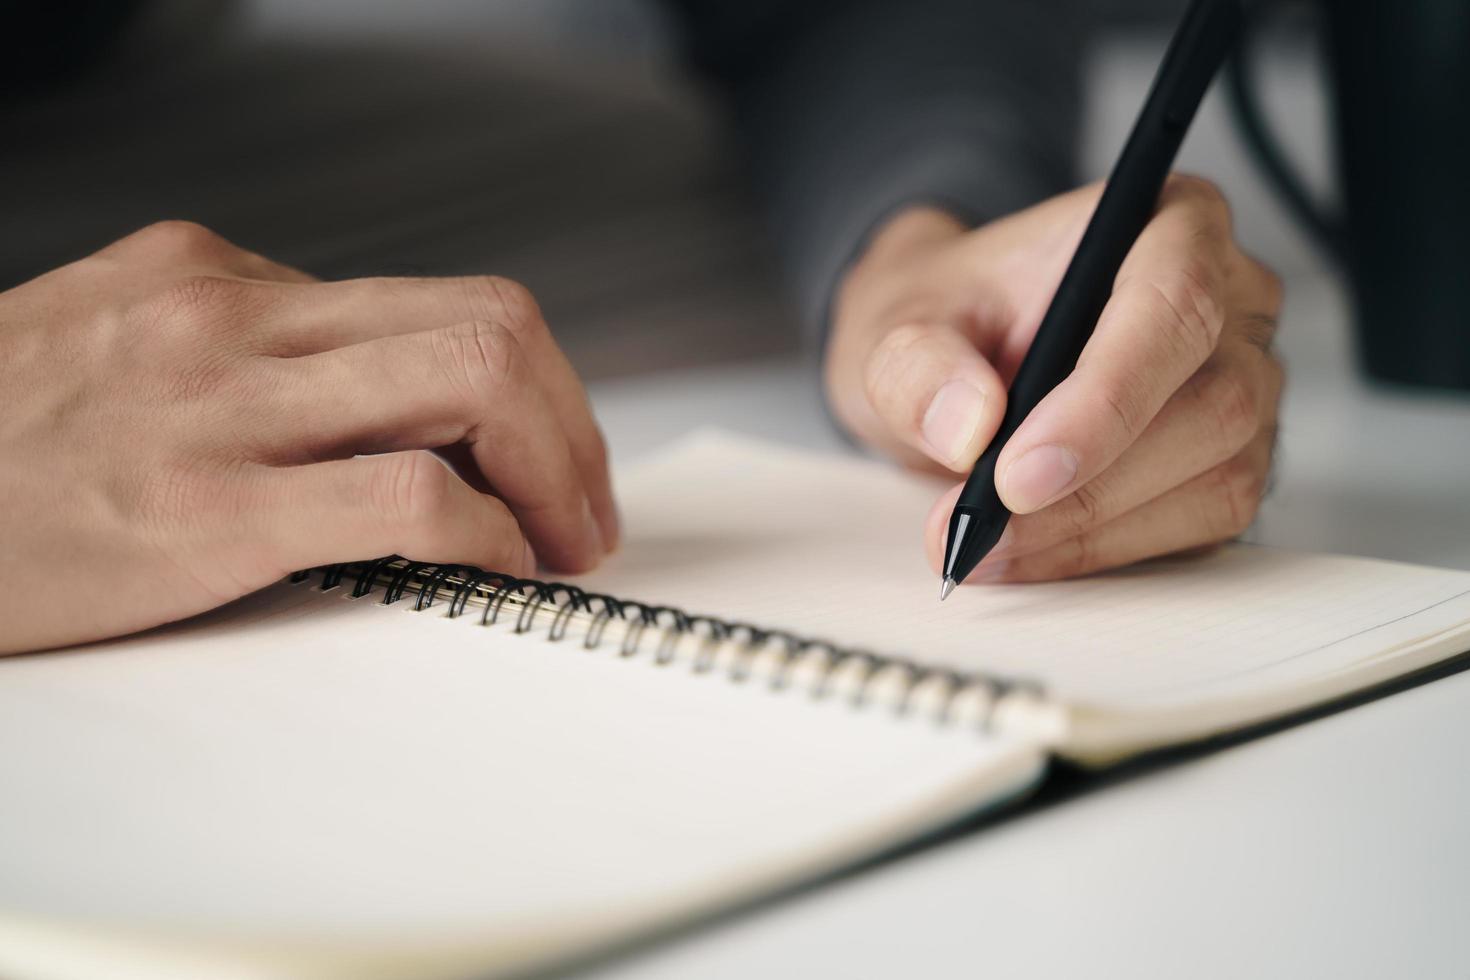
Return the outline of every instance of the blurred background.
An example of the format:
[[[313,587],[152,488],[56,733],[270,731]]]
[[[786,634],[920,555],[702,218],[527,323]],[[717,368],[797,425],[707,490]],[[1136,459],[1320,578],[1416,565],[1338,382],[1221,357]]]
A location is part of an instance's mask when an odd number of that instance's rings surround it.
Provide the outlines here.
[[[685,71],[663,7],[638,0],[166,0],[141,3],[91,4],[119,19],[138,9],[99,67],[38,93],[12,90],[0,106],[8,139],[0,163],[0,288],[7,288],[163,217],[196,219],[246,247],[328,278],[376,274],[496,273],[522,281],[535,292],[559,341],[587,380],[617,455],[640,452],[698,421],[737,418],[748,430],[813,445],[838,445],[816,403],[816,386],[760,207],[748,188],[727,122]],[[1213,178],[1232,199],[1240,242],[1282,274],[1289,292],[1279,343],[1290,372],[1277,490],[1253,533],[1275,543],[1468,566],[1470,406],[1453,395],[1373,391],[1353,370],[1350,303],[1331,264],[1288,215],[1252,166],[1217,85],[1190,133],[1178,166]],[[1182,3],[1170,0],[1100,0],[1090,5],[1076,171],[1079,182],[1104,176],[1140,104]],[[1268,121],[1314,198],[1331,208],[1337,197],[1320,25],[1288,15],[1258,39],[1255,62]]]
[[[163,217],[196,219],[244,246],[326,277],[392,273],[495,273],[521,280],[534,290],[573,361],[590,378],[793,350],[798,340],[759,209],[744,183],[739,154],[718,109],[687,76],[663,7],[646,0],[231,0],[155,0],[142,6],[100,70],[11,106],[13,139],[0,164],[0,186],[8,188],[0,285],[8,287]],[[1125,136],[1181,3],[1162,0],[1101,2],[1086,75],[1086,123],[1078,143],[1078,177],[1102,177]],[[1316,259],[1252,174],[1216,103],[1195,128],[1181,165],[1213,176],[1231,192],[1245,244],[1289,276],[1315,268]],[[1273,98],[1298,158],[1320,187],[1328,187],[1322,101],[1309,32],[1297,31],[1271,45],[1267,59]]]

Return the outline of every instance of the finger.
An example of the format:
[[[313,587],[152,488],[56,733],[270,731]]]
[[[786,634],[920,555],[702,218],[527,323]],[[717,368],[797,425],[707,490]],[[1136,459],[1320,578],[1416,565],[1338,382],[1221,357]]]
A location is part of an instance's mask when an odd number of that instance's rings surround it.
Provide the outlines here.
[[[170,265],[182,272],[226,272],[242,278],[293,284],[313,283],[315,278],[306,273],[242,248],[202,225],[188,221],[171,220],[154,223],[100,250],[99,255],[111,257],[141,257],[150,261]]]
[[[262,453],[273,462],[286,463],[363,453],[431,448],[464,442],[487,485],[508,504],[545,563],[558,570],[581,571],[594,566],[604,553],[601,532],[560,422],[513,336],[497,324],[479,321],[438,330],[388,337],[301,358],[272,361],[271,403],[260,419],[252,419]]]
[[[260,353],[287,357],[307,355],[367,341],[479,319],[510,324],[541,319],[539,308],[530,293],[517,283],[497,276],[475,277],[372,277],[324,282],[284,291],[278,313],[255,331]]]
[[[1039,551],[1107,522],[1232,457],[1262,431],[1274,433],[1285,374],[1272,349],[1283,292],[1281,281],[1267,266],[1234,249],[1229,259],[1229,307],[1233,312],[1223,329],[1216,353],[1168,401],[1138,439],[1106,470],[1041,510],[1015,517],[986,561]]]
[[[1274,430],[1283,377],[1277,361],[1240,341],[1225,346],[1175,393],[1141,436],[1111,466],[1070,493],[1038,511],[1013,517],[987,561],[1036,552],[1089,531],[1118,517],[1236,456],[1263,430]],[[941,534],[954,503],[950,494],[930,512],[927,535]]]
[[[471,447],[463,443],[457,443],[447,446],[442,446],[434,450],[435,455],[445,462],[458,477],[478,492],[492,494],[494,490],[481,472]]]
[[[304,356],[354,344],[478,320],[493,322],[514,336],[561,423],[608,549],[615,548],[621,535],[612,494],[605,441],[593,417],[585,389],[546,324],[532,295],[521,285],[498,277],[464,277],[460,278],[375,278],[326,283],[286,291],[271,315],[259,326],[256,339],[259,352],[286,357]]]
[[[1222,334],[1222,344],[1233,337],[1260,351],[1268,353],[1272,351],[1284,294],[1282,281],[1271,269],[1237,250],[1230,265],[1229,306],[1233,311]]]
[[[1165,494],[1106,523],[1044,549],[983,564],[967,581],[1018,582],[1051,580],[1085,575],[1172,553],[1220,543],[1242,534],[1254,520],[1266,485],[1272,442],[1265,432],[1239,455]],[[938,570],[941,552],[930,535],[930,564]]]
[[[1229,221],[1222,197],[1201,181],[1176,179],[1164,190],[1161,207],[1126,258],[1110,298],[1072,374],[1046,396],[1011,439],[997,463],[997,491],[1015,514],[1037,511],[1105,470],[1144,430],[1169,397],[1214,352],[1224,321]]]
[[[403,452],[275,469],[264,483],[269,510],[261,515],[259,539],[271,549],[274,563],[284,571],[395,554],[419,561],[466,564],[522,577],[534,574],[537,558],[513,517],[500,500],[476,492],[454,476],[444,464],[427,452]]]
[[[909,463],[925,461],[956,473],[970,467],[996,430],[1004,409],[1005,387],[993,368],[958,329],[947,324],[909,324],[887,332],[872,348],[862,369],[863,410],[851,414],[857,436]]]

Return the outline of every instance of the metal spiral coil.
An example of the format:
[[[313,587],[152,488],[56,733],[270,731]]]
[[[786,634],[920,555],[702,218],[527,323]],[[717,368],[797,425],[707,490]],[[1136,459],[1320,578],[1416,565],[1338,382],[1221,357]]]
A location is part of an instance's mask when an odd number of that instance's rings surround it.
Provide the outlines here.
[[[653,663],[662,666],[677,660],[681,643],[693,640],[692,673],[710,673],[722,664],[730,680],[741,683],[762,672],[772,691],[803,685],[813,698],[828,697],[838,687],[855,708],[885,699],[897,715],[924,713],[941,725],[964,724],[991,731],[1002,703],[1025,698],[1042,699],[1042,690],[1035,682],[922,665],[904,658],[881,655],[787,632],[588,591],[568,583],[518,577],[465,565],[414,562],[396,555],[370,561],[326,566],[293,574],[290,581],[302,584],[318,573],[323,592],[348,584],[352,599],[365,598],[381,588],[384,605],[410,597],[414,611],[428,610],[442,600],[449,619],[465,616],[471,603],[479,607],[479,626],[496,625],[509,605],[514,615],[513,632],[524,635],[544,621],[549,641],[558,642],[567,638],[574,620],[581,623],[581,645],[588,650],[600,650],[613,623],[622,631],[615,650],[619,657],[637,657],[649,640]]]

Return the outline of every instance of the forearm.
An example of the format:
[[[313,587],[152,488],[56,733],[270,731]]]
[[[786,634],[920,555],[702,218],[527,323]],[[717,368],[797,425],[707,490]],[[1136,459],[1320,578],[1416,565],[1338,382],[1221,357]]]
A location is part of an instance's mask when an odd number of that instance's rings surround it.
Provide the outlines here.
[[[841,276],[876,225],[907,204],[933,204],[972,224],[1019,209],[1070,184],[1077,115],[1078,14],[1071,2],[944,0],[869,2],[827,3],[800,13],[736,16],[709,3],[683,3],[699,64],[727,93],[759,187],[770,207],[775,231],[805,321],[816,334],[824,330],[831,298]]]

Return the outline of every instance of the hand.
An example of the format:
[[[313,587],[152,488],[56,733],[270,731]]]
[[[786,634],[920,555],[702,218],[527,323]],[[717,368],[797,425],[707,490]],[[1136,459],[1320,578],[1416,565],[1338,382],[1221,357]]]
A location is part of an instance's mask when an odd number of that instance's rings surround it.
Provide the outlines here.
[[[531,574],[537,556],[552,569],[590,569],[618,540],[604,445],[579,382],[524,288],[501,279],[373,279],[324,283],[245,251],[192,224],[171,222],[151,226],[89,257],[0,295],[0,653],[56,646],[131,632],[203,611],[271,583],[292,570],[395,553],[422,560],[471,563],[517,575]]]
[[[1270,345],[1282,299],[1278,278],[1239,249],[1232,237],[1228,207],[1218,191],[1202,179],[1173,176],[1156,211],[1115,279],[1113,294],[1075,370],[1023,423],[997,461],[997,491],[1016,518],[970,580],[1026,581],[1068,577],[1221,542],[1244,531],[1256,514],[1270,467],[1283,373]],[[1095,186],[1068,193],[973,231],[935,209],[910,209],[886,224],[850,272],[838,296],[825,362],[825,381],[832,410],[856,437],[914,466],[966,475],[999,426],[1010,381],[1024,356],[1101,191]],[[923,532],[930,562],[938,572],[948,517],[960,490],[956,485],[932,509]]]

